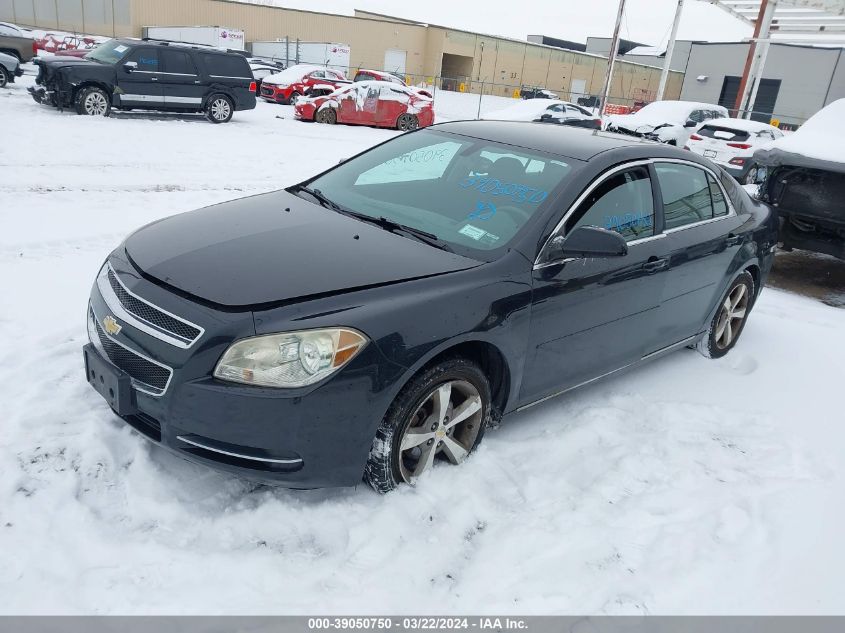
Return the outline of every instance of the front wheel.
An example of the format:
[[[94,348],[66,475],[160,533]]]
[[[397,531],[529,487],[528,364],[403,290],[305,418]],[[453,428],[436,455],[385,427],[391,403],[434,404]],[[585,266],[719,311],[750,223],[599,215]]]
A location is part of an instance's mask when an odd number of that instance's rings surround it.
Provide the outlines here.
[[[726,355],[735,345],[744,327],[753,304],[754,292],[754,279],[746,270],[735,279],[722,299],[705,335],[697,344],[698,351],[708,358],[720,358]]]
[[[415,115],[406,113],[398,117],[396,126],[399,131],[409,131],[419,129],[419,120]]]
[[[480,443],[491,416],[491,393],[488,379],[477,365],[463,358],[453,358],[442,362],[421,372],[406,385],[388,410],[377,432],[365,471],[364,480],[379,493],[389,492],[402,483],[415,484],[421,475],[432,468],[437,461],[447,461],[452,464],[460,464]]]
[[[80,91],[77,97],[76,104],[76,110],[78,114],[92,116],[107,116],[110,114],[111,104],[108,94],[102,89],[94,87],[89,87]]]
[[[4,67],[0,66],[0,88],[3,88],[7,86],[10,80],[9,73]]]
[[[335,124],[337,121],[337,114],[333,108],[327,107],[317,112],[315,116],[315,120],[319,123],[330,124]]]
[[[298,92],[293,92],[290,97],[288,101],[289,105],[295,106],[298,100],[301,96]]]

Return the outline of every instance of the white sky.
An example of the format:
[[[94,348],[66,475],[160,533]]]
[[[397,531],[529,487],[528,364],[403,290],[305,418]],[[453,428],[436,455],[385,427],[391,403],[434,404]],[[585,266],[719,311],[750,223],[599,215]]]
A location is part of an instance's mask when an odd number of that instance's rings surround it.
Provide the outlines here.
[[[425,0],[413,3],[401,3],[396,0],[271,0],[250,0],[256,3],[275,4],[288,7],[352,15],[355,8],[446,26],[524,40],[528,34],[540,34],[582,42],[589,36],[611,36],[619,0],[523,0],[519,2],[499,0]],[[698,0],[686,0],[678,38],[712,41],[734,41],[751,36],[751,28],[714,6]],[[628,0],[621,33],[624,38],[656,46],[666,42],[677,4],[677,0]]]

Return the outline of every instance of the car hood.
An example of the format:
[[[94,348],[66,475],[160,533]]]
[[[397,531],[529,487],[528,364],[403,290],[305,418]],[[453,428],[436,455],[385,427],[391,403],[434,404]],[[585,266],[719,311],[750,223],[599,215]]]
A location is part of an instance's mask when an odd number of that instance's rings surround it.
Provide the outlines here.
[[[170,217],[142,228],[126,239],[125,248],[130,261],[146,276],[205,301],[223,306],[238,307],[278,304],[328,294],[384,285],[471,268],[481,263],[390,232],[315,204],[283,190],[241,199]]]
[[[49,58],[39,58],[38,64],[46,66],[52,69],[71,66],[76,67],[80,66],[95,67],[102,67],[106,65],[83,58],[71,56],[63,56],[57,55]]]

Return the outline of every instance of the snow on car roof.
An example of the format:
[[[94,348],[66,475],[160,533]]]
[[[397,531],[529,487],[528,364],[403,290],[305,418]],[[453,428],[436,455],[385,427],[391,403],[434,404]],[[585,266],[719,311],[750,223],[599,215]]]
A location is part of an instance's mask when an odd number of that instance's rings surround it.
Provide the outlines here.
[[[685,101],[666,101],[651,102],[637,112],[627,115],[615,115],[619,119],[626,119],[642,124],[685,123],[691,111],[698,109],[715,110],[724,111],[727,115],[727,110],[721,106],[709,103]]]
[[[527,120],[538,116],[545,112],[550,106],[558,104],[569,105],[574,105],[564,101],[553,99],[529,99],[522,100],[507,107],[484,114],[481,118],[488,120]]]
[[[798,154],[809,158],[841,164],[845,162],[842,148],[845,143],[845,130],[843,130],[842,121],[845,116],[845,99],[840,99],[831,103],[815,114],[795,132],[776,140],[769,145],[769,149],[785,153]]]
[[[699,127],[710,126],[715,126],[733,129],[751,133],[755,133],[766,130],[777,129],[769,124],[745,119],[731,118],[720,118],[706,121]]]
[[[301,80],[303,76],[315,70],[325,70],[325,68],[317,65],[302,64],[298,64],[289,67],[286,69],[274,74],[262,81],[269,84],[289,83],[293,83]]]

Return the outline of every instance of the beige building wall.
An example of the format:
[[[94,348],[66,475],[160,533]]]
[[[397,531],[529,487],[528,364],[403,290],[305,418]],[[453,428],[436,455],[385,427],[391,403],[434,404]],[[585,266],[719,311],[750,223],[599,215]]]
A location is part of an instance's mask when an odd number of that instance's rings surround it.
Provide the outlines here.
[[[480,34],[359,11],[355,17],[241,3],[230,0],[59,0],[0,0],[0,19],[46,29],[66,30],[113,36],[141,36],[143,26],[219,26],[242,29],[248,42],[289,38],[307,41],[325,41],[348,44],[351,49],[350,63],[353,69],[358,67],[383,68],[386,49],[406,50],[406,70],[415,84],[437,77],[444,68],[444,54],[464,57],[449,59],[452,70],[459,67],[466,72],[455,78],[470,92],[510,96],[521,85],[546,87],[566,98],[577,98],[581,92],[595,96],[601,91],[607,62],[605,58],[511,39]],[[616,65],[611,91],[612,102],[623,103],[654,98],[661,69],[619,61]],[[683,81],[682,73],[672,72],[667,85],[666,98],[678,99]]]

